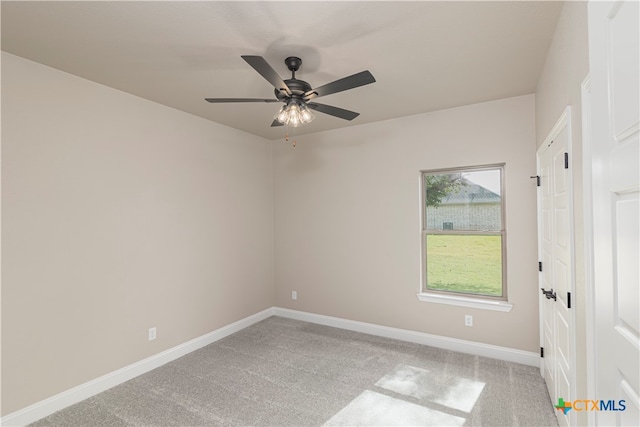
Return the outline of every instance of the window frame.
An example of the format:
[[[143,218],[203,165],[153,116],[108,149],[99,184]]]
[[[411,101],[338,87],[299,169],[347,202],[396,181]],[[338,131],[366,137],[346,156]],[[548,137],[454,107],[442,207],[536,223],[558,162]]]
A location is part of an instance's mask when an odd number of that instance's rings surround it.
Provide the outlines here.
[[[506,167],[505,163],[492,164],[471,166],[421,170],[419,175],[420,179],[421,246],[421,275],[420,292],[417,297],[422,301],[434,302],[503,311],[510,311],[512,307],[508,302],[506,238],[507,240],[506,225],[506,196],[505,181]],[[425,201],[425,175],[434,175],[484,171],[489,170],[500,170],[500,204],[501,222],[500,231],[493,232],[474,230],[433,230],[427,228],[427,207]],[[435,235],[496,235],[501,236],[501,262],[502,284],[502,296],[495,296],[472,293],[447,291],[427,288],[427,264],[428,260],[427,239],[428,234]]]

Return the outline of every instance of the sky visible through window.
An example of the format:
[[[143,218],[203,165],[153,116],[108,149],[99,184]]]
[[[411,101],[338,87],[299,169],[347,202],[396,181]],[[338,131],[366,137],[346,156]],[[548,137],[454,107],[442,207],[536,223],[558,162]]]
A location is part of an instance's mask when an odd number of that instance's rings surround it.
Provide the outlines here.
[[[463,177],[470,181],[483,187],[499,195],[501,194],[500,170],[487,170],[485,171],[478,171],[463,173]]]

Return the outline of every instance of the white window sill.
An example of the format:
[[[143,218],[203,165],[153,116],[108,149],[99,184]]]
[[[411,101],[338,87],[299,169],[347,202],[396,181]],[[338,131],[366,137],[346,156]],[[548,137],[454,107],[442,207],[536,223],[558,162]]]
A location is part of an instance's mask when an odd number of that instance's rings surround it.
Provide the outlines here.
[[[468,307],[487,310],[491,310],[505,312],[510,312],[514,305],[506,301],[502,301],[474,298],[461,296],[447,295],[428,293],[418,293],[417,297],[420,301]]]

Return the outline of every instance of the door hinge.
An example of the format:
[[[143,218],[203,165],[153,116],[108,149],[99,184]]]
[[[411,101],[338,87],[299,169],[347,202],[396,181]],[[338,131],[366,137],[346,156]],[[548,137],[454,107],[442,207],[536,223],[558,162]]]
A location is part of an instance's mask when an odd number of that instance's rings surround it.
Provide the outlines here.
[[[564,154],[564,168],[567,169],[569,168],[569,155],[566,151]]]
[[[542,263],[540,260],[538,263],[538,268],[539,272],[540,272],[544,271],[542,269]]]
[[[536,179],[536,183],[537,187],[540,187],[541,185],[541,179],[539,175],[535,175],[537,176],[530,176],[531,179]]]
[[[571,309],[571,292],[567,292],[567,308]]]
[[[540,347],[540,357],[543,358],[544,358],[544,348],[542,347]]]

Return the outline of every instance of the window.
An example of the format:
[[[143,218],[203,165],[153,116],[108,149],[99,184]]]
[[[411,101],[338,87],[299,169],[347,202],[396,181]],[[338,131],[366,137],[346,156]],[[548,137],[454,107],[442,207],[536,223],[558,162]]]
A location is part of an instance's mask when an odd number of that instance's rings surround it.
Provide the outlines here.
[[[495,300],[506,300],[505,224],[504,211],[503,165],[486,166],[421,172],[422,206],[423,293]]]

